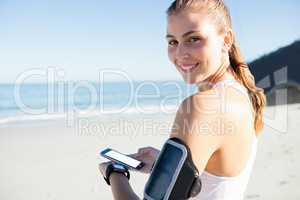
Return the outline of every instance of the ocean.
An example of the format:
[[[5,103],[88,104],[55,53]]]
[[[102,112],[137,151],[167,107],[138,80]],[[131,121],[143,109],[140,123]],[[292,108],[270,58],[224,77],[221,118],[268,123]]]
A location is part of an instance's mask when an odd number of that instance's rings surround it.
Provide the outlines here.
[[[196,91],[195,86],[191,86],[181,81],[150,81],[120,82],[105,82],[101,84],[95,82],[85,81],[68,81],[70,82],[48,83],[34,83],[12,84],[0,84],[0,124],[4,124],[13,122],[33,120],[52,120],[65,117],[67,113],[79,114],[91,116],[98,115],[104,115],[115,114],[119,115],[140,114],[154,114],[163,112],[168,113],[175,113],[178,106],[182,100]]]

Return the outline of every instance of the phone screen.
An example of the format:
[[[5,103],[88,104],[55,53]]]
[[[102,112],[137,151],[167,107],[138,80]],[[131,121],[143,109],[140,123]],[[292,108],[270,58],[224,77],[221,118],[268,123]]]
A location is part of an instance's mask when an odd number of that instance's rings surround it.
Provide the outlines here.
[[[142,162],[128,156],[120,153],[116,151],[111,149],[106,149],[108,150],[104,150],[101,154],[106,157],[111,158],[116,161],[119,161],[129,166],[134,168],[138,168],[141,164]]]
[[[162,153],[156,162],[158,162],[157,163],[151,174],[155,174],[155,176],[151,175],[148,181],[149,183],[146,189],[145,190],[146,194],[147,194],[154,199],[164,199],[164,197],[168,188],[172,181],[172,178],[180,161],[182,157],[182,151],[175,147],[171,145],[167,145],[162,149],[163,155]]]

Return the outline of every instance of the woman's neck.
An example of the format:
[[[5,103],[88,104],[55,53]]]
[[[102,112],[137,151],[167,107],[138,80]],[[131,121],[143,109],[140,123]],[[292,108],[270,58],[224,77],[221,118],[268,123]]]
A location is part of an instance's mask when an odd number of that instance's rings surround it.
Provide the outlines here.
[[[221,66],[219,68],[215,73],[205,80],[199,84],[198,85],[199,91],[205,91],[210,89],[218,82],[225,80],[237,80],[235,72],[234,73],[233,69],[228,61]]]

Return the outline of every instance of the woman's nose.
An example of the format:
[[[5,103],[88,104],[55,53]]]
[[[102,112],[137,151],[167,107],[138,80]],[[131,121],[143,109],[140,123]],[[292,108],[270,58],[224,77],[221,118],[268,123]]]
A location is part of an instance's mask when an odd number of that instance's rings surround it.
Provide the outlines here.
[[[186,48],[182,45],[178,45],[176,51],[176,58],[179,60],[184,60],[189,58],[189,54]]]

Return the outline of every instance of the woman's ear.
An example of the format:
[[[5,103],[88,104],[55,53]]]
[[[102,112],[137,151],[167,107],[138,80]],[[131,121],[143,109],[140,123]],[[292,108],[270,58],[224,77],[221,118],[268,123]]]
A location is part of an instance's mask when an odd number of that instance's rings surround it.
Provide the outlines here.
[[[231,28],[230,28],[228,29],[227,29],[223,36],[223,46],[222,50],[225,52],[228,52],[231,48],[231,47],[233,44],[234,38],[234,34]]]

